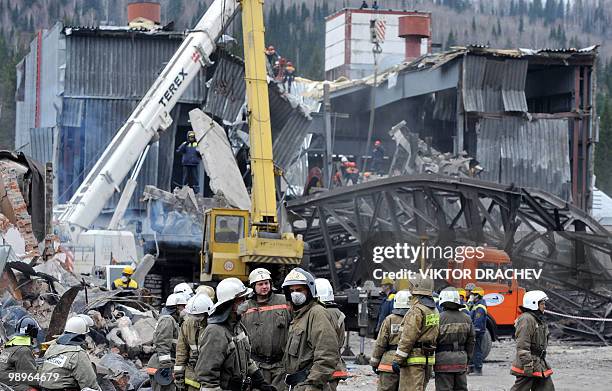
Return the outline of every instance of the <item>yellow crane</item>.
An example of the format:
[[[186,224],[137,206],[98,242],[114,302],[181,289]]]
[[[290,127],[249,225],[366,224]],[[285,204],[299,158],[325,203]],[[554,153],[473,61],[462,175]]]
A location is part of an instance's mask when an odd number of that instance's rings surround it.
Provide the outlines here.
[[[271,128],[265,50],[265,32],[263,12],[263,0],[241,0],[244,53],[245,61],[245,74],[251,159],[250,163],[252,179],[251,200],[251,210],[216,208],[208,210],[205,215],[204,233],[201,257],[201,281],[219,280],[226,277],[236,277],[246,280],[250,270],[261,265],[273,268],[282,265],[296,265],[301,263],[304,245],[301,237],[296,237],[291,233],[281,233],[277,216],[275,169],[273,161]]]

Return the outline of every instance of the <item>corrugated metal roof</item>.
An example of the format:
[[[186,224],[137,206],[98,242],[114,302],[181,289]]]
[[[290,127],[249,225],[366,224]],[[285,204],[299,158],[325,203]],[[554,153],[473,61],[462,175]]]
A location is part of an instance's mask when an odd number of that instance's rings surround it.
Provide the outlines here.
[[[53,149],[55,145],[56,133],[55,128],[51,127],[46,127],[42,128],[30,128],[30,141],[31,157],[37,161],[43,164],[47,162],[53,162],[54,154]]]
[[[92,97],[123,98],[140,98],[148,91],[160,72],[181,44],[181,40],[155,35],[140,39],[140,35],[116,35],[112,36],[100,35],[72,35],[66,36],[66,66],[65,97],[87,98]],[[202,69],[178,102],[200,103],[204,101],[205,93],[205,73]]]
[[[239,60],[231,58],[222,54],[217,61],[217,66],[214,74],[210,82],[208,97],[204,110],[206,112],[230,122],[235,121],[241,108],[244,103],[246,91],[246,87],[244,79],[244,66]]]
[[[485,170],[480,176],[484,179],[505,184],[513,183],[519,186],[538,188],[552,193],[566,200],[570,198],[570,166],[568,153],[559,153],[559,151],[569,151],[569,123],[567,119],[541,119],[530,121],[517,117],[504,117],[502,118],[482,118],[478,125],[478,133],[477,158]]]

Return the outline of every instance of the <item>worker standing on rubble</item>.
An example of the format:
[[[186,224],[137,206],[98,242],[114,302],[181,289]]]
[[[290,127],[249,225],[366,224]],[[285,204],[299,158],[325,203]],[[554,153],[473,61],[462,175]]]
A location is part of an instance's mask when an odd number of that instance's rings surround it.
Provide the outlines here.
[[[284,368],[282,360],[287,339],[287,335],[291,318],[289,305],[283,295],[272,293],[272,278],[270,272],[264,268],[256,268],[249,275],[249,284],[255,293],[247,302],[247,310],[242,316],[242,321],[248,333],[251,344],[251,356],[263,374],[266,381],[281,391],[284,387]]]
[[[157,322],[153,336],[154,353],[148,361],[147,372],[149,374],[153,391],[174,391],[175,387],[172,380],[173,356],[175,352],[179,329],[180,312],[185,308],[187,302],[184,295],[173,293],[167,297],[165,305]]]
[[[473,353],[475,338],[474,328],[470,317],[460,311],[462,305],[459,293],[456,289],[451,287],[440,291],[439,302],[442,309],[440,316],[440,330],[436,345],[435,380],[436,391],[468,391],[467,378],[467,370],[469,361]]]
[[[253,387],[265,391],[277,391],[274,387],[266,382],[263,375],[251,357],[251,348],[248,335],[244,326],[241,322],[241,317],[247,309],[246,297],[252,293],[252,289],[246,287],[238,278],[231,277],[222,280],[217,286],[216,295],[218,299],[208,319],[208,324],[199,342],[199,354],[195,369],[195,373],[202,390],[209,390],[216,389],[236,391],[249,390]]]
[[[114,280],[111,285],[111,289],[114,290],[121,288],[122,289],[130,290],[134,290],[138,288],[138,283],[131,278],[134,272],[134,268],[130,266],[125,266],[122,271],[122,276]]]
[[[379,308],[377,324],[376,329],[377,334],[381,327],[382,323],[386,317],[392,313],[394,307],[393,303],[395,295],[394,281],[387,277],[382,279],[381,286],[381,291],[382,301]]]
[[[332,324],[335,328],[338,339],[338,345],[340,349],[344,346],[346,334],[345,320],[346,316],[338,307],[338,306],[335,302],[333,288],[329,280],[322,278],[316,278],[315,283],[317,296],[320,302],[324,305],[329,316]],[[340,360],[336,369],[332,375],[333,381],[330,382],[330,387],[335,391],[339,382],[339,381],[348,379],[348,374],[345,362],[342,358],[340,350],[339,353]]]
[[[485,300],[483,299],[484,291],[481,287],[474,287],[471,292],[470,298],[468,302],[471,309],[471,317],[474,327],[476,340],[470,373],[470,375],[478,376],[482,376],[483,356],[483,346],[482,346],[487,330],[486,326],[487,320],[487,306]]]
[[[376,140],[374,143],[374,147],[372,153],[372,171],[378,175],[383,175],[384,161],[385,151],[380,140]]]
[[[289,391],[308,390],[328,391],[331,389],[329,384],[340,360],[338,340],[335,330],[324,307],[315,299],[316,295],[315,279],[311,274],[300,268],[294,268],[286,277],[282,286],[285,296],[291,303],[294,318],[291,323],[284,358],[286,376],[285,382],[289,387]]]
[[[548,296],[542,291],[537,290],[525,292],[523,299],[523,305],[519,308],[523,312],[515,322],[515,332],[517,353],[510,372],[517,378],[510,391],[554,391],[555,388],[551,376],[553,371],[546,361],[546,352],[549,336],[548,327],[543,318],[546,303]]]
[[[40,327],[36,321],[30,317],[24,317],[17,323],[16,332],[4,345],[0,357],[0,381],[11,387],[17,391],[28,391],[38,386],[38,380],[27,381],[28,374],[37,375],[37,369],[32,350],[34,344],[33,341],[37,337]],[[8,377],[8,373],[17,373],[25,375],[22,381],[17,381]]]
[[[400,330],[402,321],[410,306],[410,298],[412,296],[408,290],[400,290],[395,296],[394,305],[392,313],[386,317],[382,324],[376,340],[370,363],[374,371],[379,377],[377,391],[399,391],[399,375],[394,372],[392,368],[393,357],[397,349],[400,338]]]
[[[295,68],[292,63],[292,62],[288,61],[286,65],[285,70],[283,84],[284,86],[286,83],[286,91],[291,94],[291,88],[295,78]]]
[[[203,332],[206,327],[207,323],[208,312],[212,309],[213,303],[209,296],[204,293],[199,293],[189,299],[185,308],[186,314],[185,318],[180,328],[177,345],[176,358],[174,369],[175,385],[178,390],[198,391],[201,385],[196,381],[195,371],[195,367],[199,354],[198,343],[199,337]]]
[[[402,331],[392,366],[395,373],[400,375],[400,391],[424,391],[431,376],[435,358],[436,341],[439,333],[439,314],[432,296],[433,290],[433,280],[419,275],[413,280],[409,280],[411,287],[411,308],[405,316],[402,323]]]
[[[85,342],[85,336],[88,331],[87,322],[81,317],[76,316],[67,320],[63,333],[56,341],[56,343],[50,346],[44,355],[44,360],[40,373],[47,376],[41,376],[40,385],[43,391],[52,390],[79,391],[85,388],[100,390],[92,363],[87,353],[82,346]]]
[[[195,133],[194,131],[188,131],[188,140],[184,142],[177,148],[176,152],[182,154],[182,158],[181,162],[183,167],[183,186],[187,185],[187,186],[191,187],[196,194],[199,192],[198,170],[200,162],[202,158],[200,153],[198,150],[198,144]]]

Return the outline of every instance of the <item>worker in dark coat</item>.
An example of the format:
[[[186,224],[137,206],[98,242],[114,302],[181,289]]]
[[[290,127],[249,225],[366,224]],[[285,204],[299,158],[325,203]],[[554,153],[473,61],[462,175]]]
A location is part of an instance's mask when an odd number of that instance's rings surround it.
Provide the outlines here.
[[[191,131],[188,134],[188,140],[184,142],[177,148],[176,152],[182,154],[182,158],[181,162],[183,167],[183,185],[187,185],[193,189],[195,193],[199,193],[198,167],[202,158],[200,153],[198,150],[198,141],[197,143],[195,132]]]
[[[372,152],[372,171],[379,175],[383,174],[384,165],[384,161],[385,151],[380,140],[376,140],[374,144],[374,148]]]

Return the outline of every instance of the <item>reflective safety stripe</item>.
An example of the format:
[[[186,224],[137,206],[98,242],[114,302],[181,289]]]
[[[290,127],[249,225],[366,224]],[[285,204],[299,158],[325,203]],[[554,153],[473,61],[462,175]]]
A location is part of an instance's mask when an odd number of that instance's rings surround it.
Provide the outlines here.
[[[439,325],[440,317],[438,313],[432,313],[434,314],[430,314],[426,315],[425,322],[425,326],[427,327]]]
[[[349,373],[345,371],[335,371],[332,373],[332,377],[335,378],[347,378],[349,377]]]
[[[538,377],[547,377],[553,374],[553,370],[552,369],[548,369],[543,372],[543,373],[539,371],[537,372],[533,372],[533,376]],[[523,369],[513,366],[512,366],[511,370],[515,372],[520,374],[524,374],[525,373]]]
[[[190,349],[190,350],[194,351],[198,350],[198,346],[196,345],[189,345]]]
[[[189,378],[185,378],[185,384],[198,389],[200,388],[200,383],[195,380]]]
[[[393,301],[395,297],[395,293],[392,293],[387,296],[387,301]]]
[[[404,357],[408,357],[408,353],[406,353],[402,351],[398,348],[396,351],[396,354],[401,357],[406,358]]]
[[[147,367],[146,370],[147,374],[151,375],[155,375],[156,371],[157,373],[157,368],[155,368]]]
[[[275,310],[289,310],[289,306],[286,304],[283,304],[279,305],[275,305],[259,307],[256,307],[248,309],[245,313],[245,315],[248,314],[258,312],[263,312]]]
[[[171,355],[159,355],[158,358],[161,361],[167,361],[171,360]]]
[[[379,364],[377,368],[379,371],[392,373],[394,372],[392,366],[393,365],[385,364]]]
[[[434,370],[438,372],[452,371],[459,370],[467,370],[467,365],[465,364],[438,364],[440,365],[435,365]]]
[[[186,369],[185,368],[184,366],[174,366],[174,372],[182,372]]]
[[[410,357],[407,359],[407,363],[410,364],[426,364],[427,361],[428,366],[429,365],[434,365],[435,363],[435,356],[430,357],[426,360],[426,357],[422,356],[413,356],[415,357]]]
[[[482,304],[478,304],[472,307],[473,312],[474,311],[479,308],[483,309],[485,313],[488,313],[487,306],[486,306]]]

